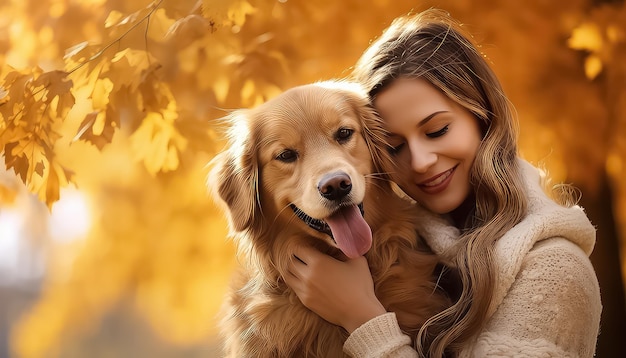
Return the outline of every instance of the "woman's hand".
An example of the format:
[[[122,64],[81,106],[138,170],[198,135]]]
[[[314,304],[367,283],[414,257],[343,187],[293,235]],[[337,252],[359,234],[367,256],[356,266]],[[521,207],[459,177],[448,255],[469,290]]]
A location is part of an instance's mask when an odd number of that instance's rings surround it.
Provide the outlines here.
[[[365,256],[343,262],[322,253],[311,247],[299,247],[289,267],[289,272],[284,279],[289,286],[293,289],[302,303],[308,308],[329,322],[341,326],[351,333],[362,324],[377,316],[387,312],[375,295],[371,274]]]

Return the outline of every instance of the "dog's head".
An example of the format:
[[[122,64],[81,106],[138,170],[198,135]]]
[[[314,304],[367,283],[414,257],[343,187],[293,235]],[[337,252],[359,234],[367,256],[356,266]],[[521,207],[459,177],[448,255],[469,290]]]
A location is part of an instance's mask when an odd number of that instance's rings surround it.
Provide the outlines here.
[[[343,82],[321,82],[291,89],[253,109],[236,111],[229,116],[229,142],[226,150],[216,157],[210,184],[227,206],[231,228],[235,231],[262,232],[270,227],[279,228],[294,225],[337,246],[349,257],[361,256],[371,246],[371,232],[363,220],[361,210],[370,174],[379,171],[385,154],[384,134],[380,121],[369,104],[367,98],[356,85]]]

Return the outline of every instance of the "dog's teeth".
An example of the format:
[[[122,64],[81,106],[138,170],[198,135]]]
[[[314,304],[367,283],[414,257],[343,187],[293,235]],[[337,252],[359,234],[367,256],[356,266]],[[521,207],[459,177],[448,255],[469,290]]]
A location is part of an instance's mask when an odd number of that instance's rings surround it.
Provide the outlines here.
[[[291,204],[291,207],[295,215],[306,224],[310,227],[318,231],[328,234],[332,239],[332,234],[326,223],[322,220],[316,219],[311,217],[295,205]]]

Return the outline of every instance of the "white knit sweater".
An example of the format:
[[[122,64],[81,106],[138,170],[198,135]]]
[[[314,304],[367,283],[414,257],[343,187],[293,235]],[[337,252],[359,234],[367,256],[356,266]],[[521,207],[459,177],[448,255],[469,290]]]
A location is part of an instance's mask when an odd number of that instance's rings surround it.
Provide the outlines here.
[[[529,204],[527,217],[503,236],[495,245],[495,262],[498,272],[498,280],[486,327],[477,338],[464,348],[458,357],[590,357],[594,355],[600,321],[601,305],[598,282],[589,258],[595,243],[595,230],[581,207],[564,208],[551,201],[540,188],[540,172],[527,162],[520,160],[525,176]],[[417,357],[417,353],[410,345],[410,338],[401,332],[394,313],[388,313],[370,320],[351,334],[344,345],[344,351],[354,357]],[[459,234],[458,230],[439,217],[423,212],[425,227],[422,233],[435,253],[442,253],[453,245]]]

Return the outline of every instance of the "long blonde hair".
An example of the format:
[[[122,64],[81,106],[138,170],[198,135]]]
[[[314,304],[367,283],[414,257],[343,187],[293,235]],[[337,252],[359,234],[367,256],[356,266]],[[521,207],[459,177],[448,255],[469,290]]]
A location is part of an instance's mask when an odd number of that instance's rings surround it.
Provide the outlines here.
[[[422,328],[415,347],[422,356],[441,357],[446,352],[456,353],[484,327],[497,278],[493,256],[494,243],[524,217],[527,211],[527,204],[521,172],[517,159],[518,152],[517,145],[518,126],[512,108],[497,78],[470,36],[465,35],[460,25],[450,18],[448,14],[440,10],[431,9],[417,14],[397,18],[364,53],[355,66],[352,74],[355,80],[364,85],[372,100],[386,86],[396,78],[421,78],[426,80],[450,98],[471,112],[479,122],[483,137],[470,173],[470,179],[476,203],[462,227],[462,234],[458,242],[460,249],[450,258],[457,268],[462,287],[459,299],[449,308],[429,319]]]

